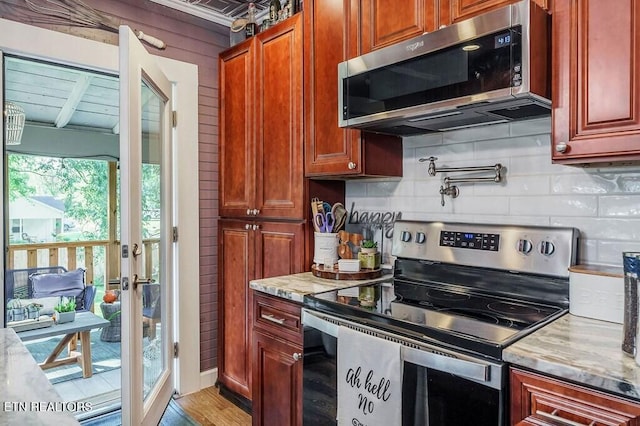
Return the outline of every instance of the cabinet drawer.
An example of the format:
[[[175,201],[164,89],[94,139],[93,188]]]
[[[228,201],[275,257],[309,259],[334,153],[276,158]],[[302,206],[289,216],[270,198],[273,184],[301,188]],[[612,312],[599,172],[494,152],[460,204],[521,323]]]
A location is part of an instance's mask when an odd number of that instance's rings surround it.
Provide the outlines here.
[[[590,425],[594,426],[617,425],[636,425],[640,416],[640,404],[628,400],[580,386],[532,373],[511,369],[511,424],[518,425]]]
[[[293,343],[301,344],[302,340],[301,307],[299,304],[281,299],[273,296],[266,295],[260,292],[254,291],[254,307],[253,324],[254,328],[264,330]]]

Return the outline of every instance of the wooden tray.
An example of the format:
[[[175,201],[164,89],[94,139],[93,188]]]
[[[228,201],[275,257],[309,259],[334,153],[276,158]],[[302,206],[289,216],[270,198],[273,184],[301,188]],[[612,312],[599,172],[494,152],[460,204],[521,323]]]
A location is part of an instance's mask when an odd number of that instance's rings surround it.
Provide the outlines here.
[[[374,269],[364,269],[357,272],[349,272],[339,271],[337,267],[332,270],[324,269],[324,267],[319,267],[315,264],[313,264],[311,269],[314,276],[327,279],[344,280],[361,280],[379,278],[382,274],[382,268]]]
[[[49,318],[43,319],[38,320],[32,319],[20,321],[10,322],[7,323],[7,326],[13,328],[17,332],[27,331],[35,329],[43,328],[52,326],[54,323],[53,319]]]

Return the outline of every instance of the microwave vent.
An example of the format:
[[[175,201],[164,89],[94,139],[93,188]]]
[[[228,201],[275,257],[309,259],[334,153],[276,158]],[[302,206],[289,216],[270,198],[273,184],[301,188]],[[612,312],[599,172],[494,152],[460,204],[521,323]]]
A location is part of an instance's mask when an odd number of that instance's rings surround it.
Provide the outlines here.
[[[504,108],[488,111],[492,114],[505,117],[511,120],[529,119],[534,118],[548,116],[550,113],[548,107],[543,106],[534,103],[534,104],[525,105],[514,107],[508,108]]]

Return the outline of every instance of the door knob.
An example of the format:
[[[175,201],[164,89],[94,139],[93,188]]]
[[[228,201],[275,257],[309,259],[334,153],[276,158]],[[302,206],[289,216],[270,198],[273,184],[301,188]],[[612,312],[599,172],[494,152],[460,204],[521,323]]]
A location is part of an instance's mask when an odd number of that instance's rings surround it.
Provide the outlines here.
[[[140,246],[136,243],[134,243],[132,250],[132,254],[134,258],[136,258],[142,254],[142,250]]]
[[[139,278],[137,274],[134,274],[133,279],[133,283],[134,289],[137,289],[139,283],[140,284],[150,284],[155,282],[155,280],[151,278]]]

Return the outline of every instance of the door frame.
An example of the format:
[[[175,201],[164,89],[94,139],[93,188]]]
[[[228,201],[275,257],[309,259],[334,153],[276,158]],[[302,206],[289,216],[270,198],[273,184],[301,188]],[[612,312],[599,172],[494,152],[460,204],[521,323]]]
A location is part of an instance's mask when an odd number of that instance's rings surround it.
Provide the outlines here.
[[[198,65],[156,56],[158,63],[169,80],[173,83],[177,93],[173,100],[173,106],[179,117],[174,132],[174,156],[173,160],[174,180],[174,224],[178,227],[179,237],[175,250],[174,285],[174,340],[180,342],[180,351],[174,369],[176,394],[182,395],[201,390],[200,355],[199,256],[199,191],[192,190],[199,187],[198,172],[198,149]],[[8,54],[49,61],[118,75],[119,50],[117,46],[28,25],[0,18],[0,50]],[[0,210],[5,211],[4,200],[0,198]],[[3,219],[3,229],[6,229],[6,215]],[[1,259],[0,266],[4,266]],[[2,169],[4,175],[4,163]]]

